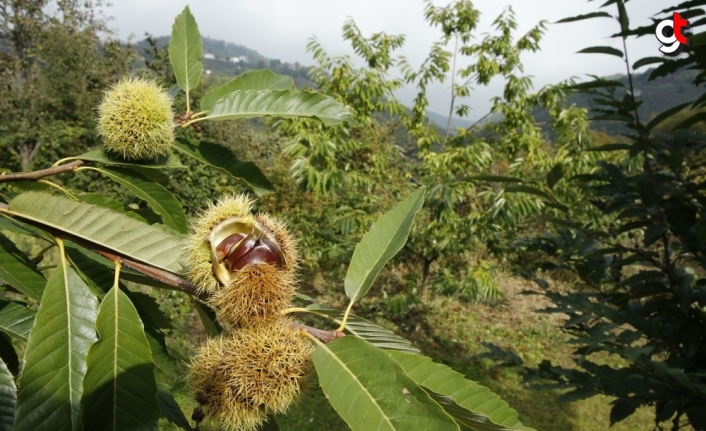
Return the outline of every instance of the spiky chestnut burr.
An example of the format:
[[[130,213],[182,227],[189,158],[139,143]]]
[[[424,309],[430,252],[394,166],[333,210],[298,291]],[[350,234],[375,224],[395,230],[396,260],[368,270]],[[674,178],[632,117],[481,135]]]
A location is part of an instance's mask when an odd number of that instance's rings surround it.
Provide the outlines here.
[[[291,319],[280,319],[241,329],[208,341],[200,348],[190,367],[189,384],[206,418],[217,421],[228,431],[241,431],[254,430],[265,421],[269,413],[284,413],[290,404],[299,396],[303,381],[309,370],[314,345],[299,332]]]
[[[125,77],[105,93],[104,97],[98,109],[98,129],[103,141],[105,150],[110,153],[116,154],[127,160],[140,161],[149,160],[168,153],[174,138],[174,131],[175,125],[173,119],[172,100],[169,96],[155,81],[131,77]]]
[[[234,327],[255,324],[259,321],[276,319],[282,310],[289,307],[296,283],[297,255],[295,239],[283,223],[264,214],[251,215],[252,203],[245,195],[225,196],[204,212],[194,226],[193,231],[187,243],[187,264],[191,280],[204,292],[209,294],[209,302],[226,322]]]

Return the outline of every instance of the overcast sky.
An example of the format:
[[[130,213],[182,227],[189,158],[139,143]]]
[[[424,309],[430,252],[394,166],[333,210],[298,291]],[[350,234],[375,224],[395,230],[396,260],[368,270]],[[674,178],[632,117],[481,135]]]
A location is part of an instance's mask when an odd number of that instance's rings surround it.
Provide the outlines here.
[[[423,18],[424,2],[420,0],[204,0],[189,2],[173,0],[113,0],[114,4],[106,9],[106,15],[114,17],[110,23],[121,40],[141,40],[147,31],[154,36],[169,35],[175,18],[188,3],[203,36],[243,45],[267,57],[285,62],[313,65],[314,61],[306,51],[307,40],[315,36],[331,55],[353,54],[342,39],[341,28],[348,17],[353,18],[365,36],[383,31],[389,34],[404,34],[407,38],[405,47],[398,52],[405,55],[415,67],[423,61],[432,43],[439,38],[439,30],[430,28]],[[609,35],[620,31],[615,20],[602,18],[567,24],[550,24],[541,43],[542,52],[526,54],[523,58],[526,73],[534,77],[535,87],[572,77],[585,78],[588,74],[605,75],[625,72],[625,64],[621,58],[597,54],[575,54],[581,48],[598,45],[620,46]],[[543,19],[552,23],[562,18],[595,11],[599,3],[579,0],[478,0],[472,3],[482,12],[478,34],[492,31],[492,21],[508,6],[512,7],[519,23],[518,36]],[[651,16],[665,7],[665,2],[658,0],[630,1],[627,6],[632,25],[647,25]],[[489,106],[487,100],[502,89],[502,81],[492,82],[490,89],[476,91],[466,103],[472,107],[471,119],[485,115]],[[632,62],[644,56],[658,56],[659,42],[653,37],[646,36],[630,42],[628,47]],[[432,88],[430,109],[440,113],[448,112],[449,86],[448,82]],[[398,96],[405,102],[411,102],[413,94],[409,89]],[[435,5],[449,4],[450,0],[436,0]]]

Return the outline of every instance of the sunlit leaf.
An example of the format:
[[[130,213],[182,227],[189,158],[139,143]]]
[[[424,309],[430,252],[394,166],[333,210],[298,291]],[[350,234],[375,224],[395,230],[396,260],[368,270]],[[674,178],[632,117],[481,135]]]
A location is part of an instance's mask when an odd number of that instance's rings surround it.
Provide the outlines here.
[[[360,299],[370,288],[374,280],[382,268],[404,245],[406,241],[416,214],[423,205],[425,189],[422,187],[392,209],[378,218],[356,246],[344,282],[346,295],[353,301]]]
[[[16,403],[16,395],[17,389],[13,377],[4,362],[0,361],[0,431],[11,431],[14,420],[14,415]]]
[[[437,431],[450,430],[459,430],[458,426],[429,395],[404,373],[400,366],[384,352],[359,338],[347,336],[326,344],[319,345],[314,352],[313,359],[320,384],[330,403],[338,413],[354,431],[382,430],[433,430]]]
[[[431,358],[419,355],[412,355],[397,351],[389,351],[388,353],[417,384],[433,392],[432,396],[456,421],[472,430],[483,431],[531,430],[521,424],[518,418],[518,413],[497,395],[485,387],[467,379],[461,374],[444,365],[432,362]]]
[[[227,95],[235,91],[254,90],[294,90],[294,80],[290,77],[277,74],[267,69],[260,70],[251,70],[238,76],[227,82],[208,91],[202,98],[200,102],[200,109],[203,111],[209,111],[218,100]]]
[[[172,65],[175,77],[178,85],[187,95],[199,82],[203,68],[202,60],[203,46],[197,24],[187,5],[181,13],[176,17],[172,27],[172,31],[168,46],[169,58]]]
[[[219,99],[213,106],[206,118],[213,121],[269,116],[287,118],[312,117],[319,118],[325,125],[335,125],[351,119],[348,109],[331,97],[316,92],[281,90],[267,90],[249,91],[237,91]]]
[[[156,430],[160,413],[156,398],[157,390],[151,353],[139,315],[127,295],[116,286],[105,297],[99,308],[96,326],[100,340],[91,347],[88,356],[88,368],[84,384],[84,395],[82,400],[84,428],[94,431],[109,430]]]
[[[25,254],[16,247],[14,243],[0,233],[0,279],[27,296],[36,300],[40,300],[46,281],[43,275],[36,268],[36,264],[29,259]]]
[[[97,244],[121,254],[162,269],[176,273],[180,272],[183,249],[183,242],[181,238],[172,233],[154,226],[148,225],[108,209],[76,201],[63,197],[37,192],[30,192],[18,196],[9,202],[10,213],[14,215],[67,233],[71,235]]]
[[[47,282],[27,344],[23,369],[18,385],[17,407],[14,429],[18,431],[31,431],[80,430],[80,400],[83,390],[82,385],[86,371],[86,358],[89,348],[96,340],[95,326],[98,304],[98,300],[78,274],[63,261],[52,273]]]
[[[186,155],[215,168],[219,172],[230,176],[236,179],[244,181],[254,192],[260,196],[268,194],[275,190],[272,184],[254,163],[241,161],[235,156],[231,150],[218,144],[206,142],[189,141],[184,139],[177,139],[174,143],[174,148]]]

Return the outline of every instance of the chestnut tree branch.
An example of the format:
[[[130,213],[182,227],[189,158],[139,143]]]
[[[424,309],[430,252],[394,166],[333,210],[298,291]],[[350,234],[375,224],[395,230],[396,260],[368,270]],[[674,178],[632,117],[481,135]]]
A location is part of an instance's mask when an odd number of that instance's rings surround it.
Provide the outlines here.
[[[65,165],[53,166],[48,168],[30,172],[10,173],[4,173],[0,174],[0,182],[25,181],[35,181],[47,176],[73,171],[85,163],[81,160],[76,160]]]

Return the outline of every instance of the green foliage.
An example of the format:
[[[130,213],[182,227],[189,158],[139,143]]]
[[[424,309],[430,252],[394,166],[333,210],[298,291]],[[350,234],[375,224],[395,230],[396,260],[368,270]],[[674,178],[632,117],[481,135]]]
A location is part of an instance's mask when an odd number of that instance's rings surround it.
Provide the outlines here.
[[[597,155],[583,151],[591,144],[585,110],[562,105],[563,87],[546,87],[533,94],[531,78],[522,75],[521,53],[537,51],[544,28],[543,22],[517,38],[514,34],[517,23],[511,8],[494,20],[495,32],[479,38],[474,35],[480,12],[468,1],[458,1],[444,7],[426,3],[425,20],[440,31],[439,39],[432,47],[425,61],[416,68],[394,51],[404,44],[404,37],[377,33],[365,38],[352,20],[343,25],[343,36],[364,66],[358,69],[350,56],[331,58],[317,40],[310,40],[308,47],[318,65],[311,74],[321,91],[349,105],[354,123],[325,129],[302,121],[277,123],[279,132],[290,140],[282,150],[300,187],[312,192],[323,205],[315,209],[327,214],[335,210],[340,226],[328,219],[326,232],[360,233],[366,223],[352,224],[347,221],[367,217],[361,209],[398,199],[412,183],[424,185],[428,190],[424,208],[419,215],[424,221],[411,232],[402,271],[413,271],[411,287],[401,295],[403,308],[429,296],[430,289],[446,294],[457,294],[473,300],[494,300],[501,295],[492,278],[474,270],[483,266],[489,251],[498,253],[501,244],[537,223],[537,216],[548,208],[541,196],[550,193],[569,199],[574,212],[592,214],[581,194],[561,178],[588,172]],[[507,80],[502,97],[495,98],[490,113],[500,120],[453,131],[450,127],[450,116],[467,116],[469,107],[459,104],[479,87],[485,86],[496,76]],[[448,126],[442,132],[427,121],[427,86],[450,79],[452,87]],[[548,110],[556,139],[550,143],[530,112],[540,108]],[[414,85],[419,91],[410,111],[403,108],[393,93],[404,84]],[[520,178],[523,183],[514,191],[487,182],[488,178]],[[336,194],[335,209],[328,207],[327,194]],[[538,184],[550,170],[553,180],[546,184]],[[530,188],[538,193],[533,197],[519,192]],[[309,247],[305,248],[312,258],[322,256]],[[383,181],[387,186],[383,192],[375,186]],[[559,210],[567,209],[553,202]],[[325,267],[336,267],[334,261]]]
[[[174,117],[180,137],[171,145],[171,154],[144,164],[114,158],[110,153],[94,150],[79,155],[60,159],[51,168],[25,173],[10,173],[0,177],[9,186],[0,196],[0,282],[0,321],[2,365],[0,369],[0,424],[16,429],[157,430],[160,417],[188,430],[192,428],[169,383],[181,380],[174,372],[176,356],[166,337],[179,313],[161,310],[154,296],[166,301],[162,288],[177,290],[170,303],[202,320],[205,332],[214,337],[236,330],[205,304],[209,295],[186,279],[184,234],[187,230],[186,205],[201,208],[208,202],[186,203],[172,191],[170,175],[226,176],[262,196],[272,191],[272,182],[251,162],[240,161],[230,148],[219,143],[190,139],[213,121],[257,117],[295,118],[293,124],[336,136],[343,130],[375,124],[370,115],[388,102],[353,97],[369,112],[352,117],[339,99],[317,93],[296,91],[290,79],[264,71],[254,71],[206,92],[198,114],[190,111],[203,66],[200,54],[201,41],[195,20],[187,7],[175,20],[169,51],[173,72],[162,70],[164,63],[154,63],[151,70],[169,81],[172,75],[186,97],[174,103],[184,113]],[[316,305],[285,309],[283,313],[306,313],[339,325],[338,331],[299,325],[285,328],[290,336],[310,337],[317,345],[313,358],[321,386],[332,404],[353,429],[368,429],[372,421],[387,429],[526,429],[517,419],[517,413],[484,387],[472,401],[457,392],[478,386],[455,374],[450,386],[443,388],[429,375],[444,367],[425,359],[407,340],[371,322],[350,314],[352,303],[361,300],[384,265],[402,249],[424,200],[424,186],[372,223],[381,208],[391,207],[409,186],[400,183],[384,194],[369,193],[367,219],[352,221],[350,214],[340,213],[334,219],[350,236],[338,244],[354,244],[354,232],[371,228],[355,248],[344,287],[352,302],[345,312]],[[398,150],[376,154],[361,141],[350,146],[359,168],[369,163],[378,169],[377,178],[389,176],[386,156]],[[376,39],[382,54],[369,52],[371,62],[388,68],[386,52],[399,46],[400,39]],[[47,179],[57,174],[80,175],[97,172],[89,188],[77,187],[73,178],[60,185]],[[207,387],[192,396],[203,406],[212,383],[206,375]],[[206,408],[197,407],[192,416],[198,429]],[[361,172],[358,187],[374,185]],[[117,198],[92,191],[116,189]],[[217,382],[224,391],[233,389],[230,382]],[[266,369],[270,364],[242,364],[252,370],[255,365]],[[225,133],[231,129],[214,127],[214,132]],[[344,123],[353,119],[361,123],[353,126]],[[353,26],[349,37],[359,37]],[[360,91],[369,90],[361,80]],[[268,427],[278,426],[271,417]],[[378,76],[384,88],[384,75]]]
[[[561,398],[570,402],[603,393],[615,397],[610,414],[611,424],[624,420],[642,406],[653,406],[655,427],[661,429],[663,422],[670,421],[672,430],[682,429],[687,424],[698,431],[706,428],[703,406],[706,401],[706,383],[704,379],[706,315],[704,240],[703,163],[706,136],[698,131],[686,131],[692,122],[672,120],[675,129],[666,134],[658,130],[658,125],[685,108],[683,103],[659,114],[647,124],[637,111],[642,102],[636,92],[629,68],[627,83],[597,79],[573,86],[577,90],[589,94],[600,108],[594,118],[619,123],[628,132],[623,142],[598,148],[618,154],[616,158],[599,160],[591,175],[577,175],[570,181],[582,190],[602,216],[592,220],[580,219],[570,212],[545,220],[553,227],[548,233],[513,244],[525,253],[517,268],[543,286],[554,306],[544,311],[569,315],[562,328],[572,337],[574,368],[545,361],[528,375],[554,380],[555,387],[570,388]],[[665,62],[652,72],[652,76],[673,74],[681,67],[696,65],[699,71],[694,77],[694,87],[703,86],[703,47],[688,48],[686,58]],[[617,6],[616,20],[622,30],[613,37],[625,40],[630,35],[652,35],[642,28],[630,28],[623,1],[605,3],[602,8]],[[575,288],[567,292],[555,291],[547,276],[571,278]],[[580,52],[617,54],[602,47],[590,47]],[[564,22],[607,16],[602,12],[568,19]],[[688,104],[692,109],[702,107],[698,99]],[[680,6],[699,13],[689,2]],[[554,196],[544,198],[545,203],[554,202]]]

